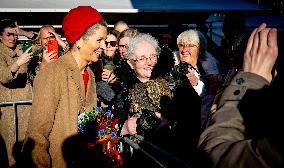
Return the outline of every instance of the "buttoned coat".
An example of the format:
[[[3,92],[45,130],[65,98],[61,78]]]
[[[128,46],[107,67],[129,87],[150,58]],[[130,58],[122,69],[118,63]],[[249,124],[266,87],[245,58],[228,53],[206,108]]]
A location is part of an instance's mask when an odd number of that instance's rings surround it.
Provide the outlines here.
[[[201,135],[199,141],[199,149],[205,152],[212,162],[212,167],[236,168],[257,167],[257,168],[264,167],[283,167],[283,156],[281,156],[269,141],[267,137],[256,139],[251,138],[245,125],[243,117],[238,106],[245,94],[249,90],[258,90],[269,84],[263,77],[247,72],[239,72],[233,79],[231,83],[224,91],[220,99],[216,110],[211,116],[207,127]],[[253,120],[256,122],[256,118]]]
[[[0,102],[12,102],[22,100],[32,100],[32,94],[31,85],[27,81],[27,68],[26,64],[20,66],[17,72],[14,74],[11,73],[11,68],[12,64],[16,62],[19,57],[15,51],[9,48],[0,41]],[[17,131],[19,136],[17,137],[18,141],[23,141],[26,133],[31,106],[30,103],[26,105],[17,105],[17,115],[15,113],[14,109],[12,105],[8,106],[0,106],[0,131],[1,135],[5,142],[9,161],[10,166],[16,162],[12,154],[13,148],[16,142],[16,134],[15,136],[16,128],[16,122],[15,117],[17,116],[18,125]],[[3,149],[5,148],[1,147]]]
[[[31,152],[32,160],[36,167],[48,168],[46,167],[62,168],[67,167],[63,156],[62,146],[65,140],[69,137],[77,134],[77,118],[79,114],[92,109],[92,107],[96,106],[97,102],[95,79],[94,75],[88,67],[87,70],[90,75],[86,96],[85,94],[83,77],[74,58],[69,51],[67,53],[59,58],[58,61],[54,61],[50,63],[43,69],[37,75],[34,82],[34,95],[32,109],[28,131],[28,137],[25,141],[25,146],[24,151],[26,150]]]

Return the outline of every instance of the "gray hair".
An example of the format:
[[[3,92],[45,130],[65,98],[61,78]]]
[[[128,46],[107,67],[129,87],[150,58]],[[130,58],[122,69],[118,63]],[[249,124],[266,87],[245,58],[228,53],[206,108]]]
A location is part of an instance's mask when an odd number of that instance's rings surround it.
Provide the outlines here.
[[[118,37],[118,41],[123,38],[126,37],[132,38],[136,36],[141,32],[137,31],[139,30],[135,28],[130,28],[128,29],[127,29],[121,32]]]
[[[130,38],[129,44],[127,46],[127,53],[125,57],[127,59],[133,59],[135,57],[134,53],[137,48],[137,44],[138,44],[144,41],[149,43],[149,44],[153,45],[155,49],[158,56],[159,56],[159,55],[161,51],[161,49],[156,38],[155,38],[149,34],[146,34],[142,33],[132,38]]]
[[[207,40],[203,34],[203,33],[197,30],[191,29],[189,30],[187,30],[181,33],[177,38],[177,45],[178,45],[182,43],[191,43],[197,46],[202,48],[202,50],[206,50],[207,48]]]
[[[103,26],[107,28],[108,24],[104,21],[100,22],[99,22],[95,24],[86,30],[86,31],[81,38],[84,40],[88,40],[88,38],[99,28],[97,27]]]

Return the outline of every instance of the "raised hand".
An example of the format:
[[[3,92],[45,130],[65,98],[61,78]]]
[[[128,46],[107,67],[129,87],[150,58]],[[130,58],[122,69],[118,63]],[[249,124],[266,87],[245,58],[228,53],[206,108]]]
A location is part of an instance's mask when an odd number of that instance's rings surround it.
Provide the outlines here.
[[[277,33],[277,30],[274,28],[267,28],[265,23],[262,23],[261,25],[252,32],[250,38],[249,38],[246,50],[244,54],[244,59],[243,68],[244,72],[249,72],[254,73],[263,77],[268,81],[271,82],[273,77],[272,74],[272,70],[276,60],[278,56]]]
[[[59,45],[64,49],[68,46],[61,38],[57,33],[49,31],[49,35],[50,34],[55,37],[58,42]]]
[[[108,82],[108,83],[112,83],[116,81],[116,77],[113,73],[113,72],[109,70],[104,68],[102,74],[102,80]]]
[[[192,86],[197,86],[198,84],[198,79],[195,75],[193,71],[190,69],[188,69],[188,73],[186,75]]]
[[[56,55],[55,51],[47,52],[49,51],[45,50],[43,52],[43,60],[41,61],[46,62],[47,62],[47,63],[52,61],[53,59]]]

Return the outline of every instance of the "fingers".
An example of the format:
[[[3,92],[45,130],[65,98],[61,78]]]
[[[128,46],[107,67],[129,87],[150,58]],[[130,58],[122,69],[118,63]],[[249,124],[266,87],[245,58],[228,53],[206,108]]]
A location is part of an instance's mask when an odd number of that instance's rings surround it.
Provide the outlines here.
[[[43,54],[43,57],[46,62],[54,61],[53,60],[56,55],[56,52],[54,51],[48,52],[46,49]]]
[[[52,36],[50,37],[54,37],[57,41],[59,39],[59,35],[57,33],[49,31],[48,33]]]
[[[17,65],[20,66],[26,63],[31,60],[32,56],[32,54],[30,53],[22,53],[24,54],[20,55],[17,61]]]
[[[162,116],[160,112],[155,112],[155,114],[160,120],[162,117]]]
[[[267,48],[268,44],[268,38],[267,40],[268,36],[268,32],[269,33],[271,29],[269,28],[265,28],[267,29],[263,29],[258,33],[260,38],[260,43],[259,41],[260,45],[259,43],[260,48]]]
[[[251,34],[248,40],[248,41],[245,53],[249,53],[250,52],[252,48],[253,42],[254,37],[257,31],[257,28],[255,28]]]
[[[198,85],[198,78],[197,78],[192,70],[189,70],[189,71],[186,75],[188,79],[192,86],[194,86]]]
[[[266,44],[270,47],[274,47],[277,46],[277,29],[273,28],[269,31],[268,36],[269,36],[268,40],[268,44]]]
[[[245,71],[249,71],[250,67],[252,64],[252,56],[256,55],[258,52],[260,48],[261,50],[260,43],[261,41],[259,36],[262,31],[266,28],[266,24],[264,23],[262,23],[259,27],[254,29],[250,36],[248,40],[246,49],[244,53],[243,70]],[[262,41],[265,37],[264,33],[263,36],[261,37]]]
[[[127,122],[126,126],[128,131],[130,135],[133,135],[137,133],[136,131],[137,125],[137,118],[136,117],[132,117],[128,119]]]
[[[107,69],[103,69],[102,76],[102,80],[108,82],[108,83],[112,83],[116,81],[116,77],[114,73],[113,75],[113,72]]]
[[[272,78],[272,70],[276,60],[278,56],[277,35],[277,30],[272,28],[267,28],[265,23],[263,23],[258,28],[253,31],[248,41],[246,50],[244,56],[244,60],[243,67],[245,72],[250,72],[258,75],[263,77],[264,78],[269,82],[271,82]]]

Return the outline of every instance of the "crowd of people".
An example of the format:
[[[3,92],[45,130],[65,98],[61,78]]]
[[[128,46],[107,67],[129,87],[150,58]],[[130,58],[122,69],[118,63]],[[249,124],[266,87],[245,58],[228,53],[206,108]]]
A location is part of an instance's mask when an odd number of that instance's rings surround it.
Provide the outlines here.
[[[271,28],[263,23],[251,33],[238,57],[243,57],[242,68],[229,74],[224,79],[222,64],[211,51],[205,34],[197,29],[191,29],[181,32],[176,39],[177,51],[173,51],[166,42],[148,33],[142,33],[138,29],[129,27],[125,21],[117,21],[111,29],[101,14],[92,6],[79,6],[70,10],[63,18],[62,28],[66,41],[63,40],[52,25],[43,25],[38,33],[20,29],[15,20],[5,19],[0,21],[0,91],[0,102],[24,100],[32,100],[32,105],[20,105],[16,111],[18,136],[14,134],[14,109],[9,106],[0,106],[0,167],[68,167],[72,168],[91,167],[167,167],[171,168],[200,167],[283,167],[283,149],[282,140],[279,136],[281,127],[280,99],[275,96],[281,94],[282,70],[280,66],[282,38],[275,28]],[[94,132],[86,134],[79,131],[79,118],[94,111],[99,106],[113,111],[107,118],[118,132],[113,132],[109,135],[101,132],[102,126],[96,124],[102,120],[95,117],[95,123],[91,122]],[[19,35],[27,37],[32,44],[28,49],[24,49],[24,45],[17,40]],[[58,53],[49,50],[48,43],[54,40],[58,42]],[[114,142],[109,139],[119,136],[120,140]],[[105,135],[108,139],[102,138],[97,133]]]

